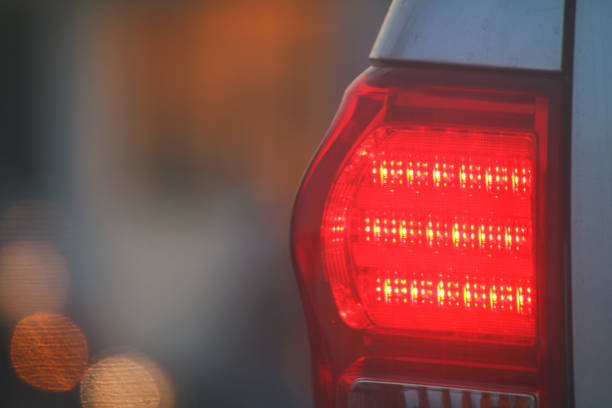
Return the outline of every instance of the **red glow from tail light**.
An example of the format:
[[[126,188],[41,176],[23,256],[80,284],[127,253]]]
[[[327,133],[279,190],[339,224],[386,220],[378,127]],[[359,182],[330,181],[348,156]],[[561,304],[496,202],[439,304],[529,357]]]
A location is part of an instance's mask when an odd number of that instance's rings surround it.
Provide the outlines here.
[[[368,70],[348,90],[339,113],[306,174],[296,201],[292,223],[293,257],[309,327],[314,368],[316,406],[320,408],[346,407],[355,382],[365,378],[388,384],[431,385],[532,395],[540,408],[558,407],[565,398],[564,319],[563,241],[567,239],[564,203],[567,181],[561,178],[566,140],[561,137],[561,86],[557,79],[483,71],[381,66]]]
[[[448,336],[494,338],[508,342],[533,342],[535,337],[535,318],[534,314],[535,284],[533,245],[533,195],[535,160],[535,137],[534,133],[470,128],[396,127],[387,126],[366,135],[355,146],[337,173],[326,202],[322,228],[324,262],[341,315],[351,327],[437,332]],[[363,312],[361,321],[352,318],[360,307]],[[346,296],[354,285],[357,296]]]

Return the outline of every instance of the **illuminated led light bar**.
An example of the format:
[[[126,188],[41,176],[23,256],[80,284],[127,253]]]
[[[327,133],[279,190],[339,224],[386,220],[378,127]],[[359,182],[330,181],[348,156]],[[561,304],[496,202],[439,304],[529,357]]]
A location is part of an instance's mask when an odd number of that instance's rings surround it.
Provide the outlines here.
[[[534,335],[535,309],[535,292],[533,282],[528,279],[505,280],[483,276],[458,276],[451,274],[437,275],[422,273],[405,273],[389,270],[381,275],[373,275],[371,270],[361,269],[358,273],[358,291],[363,303],[370,312],[372,321],[378,326],[393,328],[411,327],[428,331],[465,331],[464,335],[469,337],[470,333],[486,334],[492,331],[498,334],[528,338]]]
[[[495,249],[513,251],[529,251],[531,243],[527,240],[531,235],[530,226],[527,219],[511,220],[504,224],[491,219],[470,220],[465,217],[446,217],[424,216],[419,217],[404,213],[377,211],[370,211],[361,216],[352,227],[354,241],[373,243],[390,243],[398,245],[419,245],[433,247],[446,247],[481,249]],[[345,226],[340,223],[332,227],[332,231],[344,231]]]
[[[501,337],[507,342],[532,343],[535,337],[535,306],[534,227],[533,208],[535,155],[534,134],[461,129],[415,127],[398,129],[388,128],[373,130],[356,146],[339,171],[328,197],[321,233],[324,245],[324,260],[340,315],[353,327],[435,332],[443,336],[470,337],[476,334],[490,338]],[[366,318],[356,318],[359,307],[364,309]],[[352,282],[357,282],[356,293],[351,288]]]
[[[407,154],[403,159],[387,160],[374,159],[372,154],[371,168],[369,172],[372,176],[368,179],[371,183],[396,187],[400,186],[411,187],[419,186],[426,187],[433,186],[439,188],[457,188],[472,190],[479,190],[496,193],[503,192],[510,192],[520,195],[526,195],[530,193],[533,181],[532,170],[527,162],[522,160],[517,163],[502,160],[495,165],[485,164],[475,164],[465,157],[460,157],[455,160],[426,161],[418,156]],[[486,163],[483,157],[481,163]],[[362,154],[368,154],[364,150]]]
[[[369,147],[376,141],[366,141],[363,148],[358,152],[358,156],[364,157],[368,160],[367,182],[393,188],[404,187],[431,187],[451,189],[456,188],[465,190],[495,193],[512,193],[518,196],[526,196],[531,193],[533,184],[533,163],[523,155],[509,157],[500,155],[499,146],[492,146],[488,151],[478,148],[468,154],[461,151],[461,146],[456,143],[456,139],[466,135],[458,130],[446,129],[433,138],[422,137],[428,132],[422,128],[415,128],[405,131],[415,138],[422,138],[417,142],[424,148],[418,149],[391,143],[387,150],[373,150]],[[494,133],[474,132],[473,136],[482,139],[493,139],[502,136]],[[507,135],[516,138],[514,145],[520,149],[525,136],[516,134]],[[373,135],[372,139],[380,138],[380,135]]]
[[[514,312],[520,314],[532,314],[533,290],[527,281],[513,284],[501,282],[495,283],[479,283],[478,279],[471,279],[468,275],[463,281],[451,280],[445,280],[443,276],[437,279],[423,278],[422,276],[415,279],[393,278],[376,278],[375,284],[367,285],[375,292],[366,294],[365,298],[376,299],[377,303],[383,304],[410,305],[429,305],[439,307],[461,308],[468,309]]]

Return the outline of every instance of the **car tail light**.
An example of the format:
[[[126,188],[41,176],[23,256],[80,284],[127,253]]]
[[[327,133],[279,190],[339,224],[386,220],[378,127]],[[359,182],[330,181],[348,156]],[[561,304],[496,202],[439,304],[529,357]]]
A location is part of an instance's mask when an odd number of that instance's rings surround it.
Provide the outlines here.
[[[351,85],[332,127],[306,173],[295,204],[292,228],[292,250],[309,326],[315,381],[315,398],[317,407],[555,407],[565,398],[564,281],[563,276],[564,204],[567,181],[563,179],[565,142],[561,130],[561,100],[563,81],[542,74],[512,73],[478,70],[374,67],[367,71]]]

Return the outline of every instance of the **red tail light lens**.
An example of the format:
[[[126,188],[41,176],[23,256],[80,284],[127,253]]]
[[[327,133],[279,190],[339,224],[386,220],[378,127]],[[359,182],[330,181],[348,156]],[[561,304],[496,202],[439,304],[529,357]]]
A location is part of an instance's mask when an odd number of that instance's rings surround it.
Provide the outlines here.
[[[560,104],[561,82],[553,79],[493,73],[395,68],[372,68],[352,85],[330,131],[307,172],[296,201],[292,229],[294,259],[308,319],[315,376],[315,395],[318,408],[348,405],[357,383],[393,384],[438,395],[460,395],[467,388],[488,401],[522,400],[530,406],[552,407],[564,397],[552,391],[564,382],[563,335],[562,222],[563,181],[561,176]],[[369,396],[375,407],[382,400]]]
[[[474,127],[405,126],[397,125],[377,128],[357,142],[342,165],[332,184],[323,215],[322,234],[324,264],[340,314],[350,327],[426,331],[447,336],[533,343],[535,336],[535,278],[533,240],[534,171],[536,160],[536,134],[526,132],[510,132],[504,129],[481,129]]]

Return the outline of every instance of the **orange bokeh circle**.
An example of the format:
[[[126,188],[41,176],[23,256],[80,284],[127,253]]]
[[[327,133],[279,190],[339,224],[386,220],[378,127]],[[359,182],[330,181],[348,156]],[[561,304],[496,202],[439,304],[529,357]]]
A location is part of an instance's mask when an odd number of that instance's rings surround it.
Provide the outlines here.
[[[14,330],[10,346],[10,353],[12,365],[18,376],[31,385],[38,388],[50,391],[68,391],[75,387],[81,379],[87,368],[88,356],[88,346],[85,337],[79,328],[68,318],[62,315],[44,312],[40,312],[29,316],[18,322]]]

